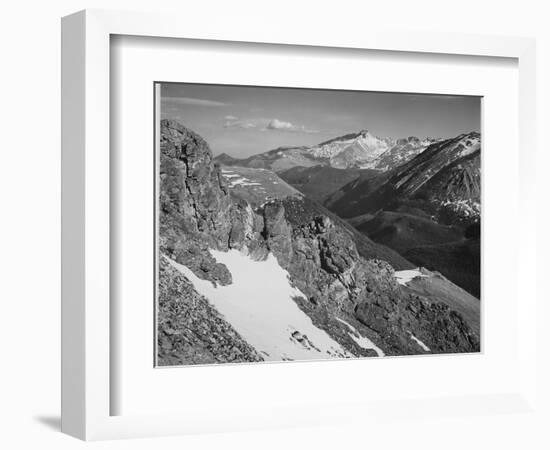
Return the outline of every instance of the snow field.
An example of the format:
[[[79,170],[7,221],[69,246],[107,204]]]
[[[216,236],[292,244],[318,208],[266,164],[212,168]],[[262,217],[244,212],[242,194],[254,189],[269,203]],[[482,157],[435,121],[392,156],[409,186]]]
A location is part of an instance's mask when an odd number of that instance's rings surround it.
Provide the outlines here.
[[[217,309],[242,337],[268,360],[272,361],[289,360],[306,360],[349,357],[353,357],[324,331],[316,327],[311,320],[298,306],[292,298],[305,295],[290,284],[288,272],[280,267],[275,257],[270,253],[265,261],[256,261],[236,250],[225,252],[210,250],[214,258],[228,268],[232,275],[233,283],[227,286],[215,286],[209,281],[200,279],[187,267],[169,259],[170,263],[191,281],[198,292],[207,298],[212,305]]]

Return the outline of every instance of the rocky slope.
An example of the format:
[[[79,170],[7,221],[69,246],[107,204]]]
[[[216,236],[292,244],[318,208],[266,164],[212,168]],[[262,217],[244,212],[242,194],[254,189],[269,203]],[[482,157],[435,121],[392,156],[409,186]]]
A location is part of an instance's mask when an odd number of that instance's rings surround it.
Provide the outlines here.
[[[218,313],[224,299],[210,299],[197,292],[228,292],[242,282],[243,273],[232,259],[214,256],[238,251],[247,264],[267,264],[278,273],[287,274],[281,280],[289,285],[286,291],[305,316],[292,312],[295,321],[288,324],[284,346],[315,358],[479,351],[479,337],[459,313],[441,301],[407,292],[396,281],[393,265],[411,265],[407,261],[363,236],[319,205],[290,188],[271,189],[274,179],[265,175],[253,181],[253,173],[224,172],[214,163],[209,147],[201,137],[174,121],[161,121],[159,234],[160,270],[158,341],[158,361],[160,365],[255,361],[268,358],[258,341],[244,336],[257,336],[269,323],[253,323],[255,330],[235,319],[230,309],[224,314]],[[274,278],[253,281],[263,289],[256,295],[270,295],[269,285]],[[294,359],[286,353],[275,355],[271,352],[268,359]],[[292,305],[287,302],[283,306],[290,312]],[[321,352],[327,345],[333,350]],[[255,277],[263,277],[261,269]]]
[[[345,135],[312,146],[290,147],[282,147],[244,159],[238,159],[225,154],[218,155],[215,159],[223,165],[270,169],[278,173],[295,167],[311,167],[320,166],[338,169],[374,169],[382,171],[389,170],[409,160],[427,148],[435,140],[428,138],[422,140],[414,137],[395,140],[390,138],[381,138],[373,135],[366,129],[359,132]]]

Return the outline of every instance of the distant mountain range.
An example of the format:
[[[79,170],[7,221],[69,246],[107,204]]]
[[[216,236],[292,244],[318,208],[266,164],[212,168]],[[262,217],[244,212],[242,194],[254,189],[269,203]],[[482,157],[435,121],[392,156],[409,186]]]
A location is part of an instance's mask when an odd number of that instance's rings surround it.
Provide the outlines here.
[[[420,153],[437,140],[430,138],[420,139],[413,136],[401,139],[381,138],[373,135],[366,129],[361,131],[337,137],[313,146],[282,147],[243,159],[234,158],[226,154],[219,155],[214,159],[223,164],[236,166],[268,169],[279,172],[296,167],[324,166],[339,169],[374,169],[382,171],[389,170],[408,161]]]

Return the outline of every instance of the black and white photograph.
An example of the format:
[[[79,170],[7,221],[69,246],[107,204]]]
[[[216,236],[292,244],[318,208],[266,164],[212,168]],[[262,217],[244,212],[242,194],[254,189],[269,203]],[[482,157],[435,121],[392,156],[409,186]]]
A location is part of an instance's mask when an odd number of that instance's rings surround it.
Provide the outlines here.
[[[156,221],[156,366],[174,366],[464,353],[481,351],[481,146],[481,97],[450,95],[176,83],[156,83]]]
[[[2,390],[0,449],[83,450],[89,441],[92,450],[322,450],[371,448],[409,450],[550,450],[550,394],[550,307],[547,278],[550,271],[549,197],[550,47],[547,1],[510,2],[466,0],[450,5],[432,0],[379,2],[291,0],[181,1],[23,0],[3,3],[2,26],[2,204]]]

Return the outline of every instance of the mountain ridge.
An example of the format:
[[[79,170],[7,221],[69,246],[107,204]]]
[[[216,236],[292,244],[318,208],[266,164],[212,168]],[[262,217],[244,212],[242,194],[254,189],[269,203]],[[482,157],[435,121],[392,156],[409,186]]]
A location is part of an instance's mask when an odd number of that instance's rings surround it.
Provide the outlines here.
[[[298,166],[309,167],[318,165],[342,169],[373,169],[385,171],[405,162],[425,150],[429,145],[438,140],[431,138],[422,139],[412,136],[398,139],[377,137],[365,129],[359,131],[332,138],[317,144],[306,146],[288,146],[280,147],[242,159],[232,157],[223,152],[214,159],[221,163],[246,167],[265,168],[279,172]]]
[[[475,131],[431,144],[428,148],[404,164],[378,178],[378,183],[373,183],[368,180],[356,180],[341,188],[339,193],[335,192],[331,198],[327,200],[328,207],[344,217],[351,217],[383,209],[394,210],[397,206],[395,201],[402,203],[407,200],[427,203],[433,213],[455,215],[469,221],[478,220],[481,191],[481,164],[480,149],[481,143],[480,134]]]

